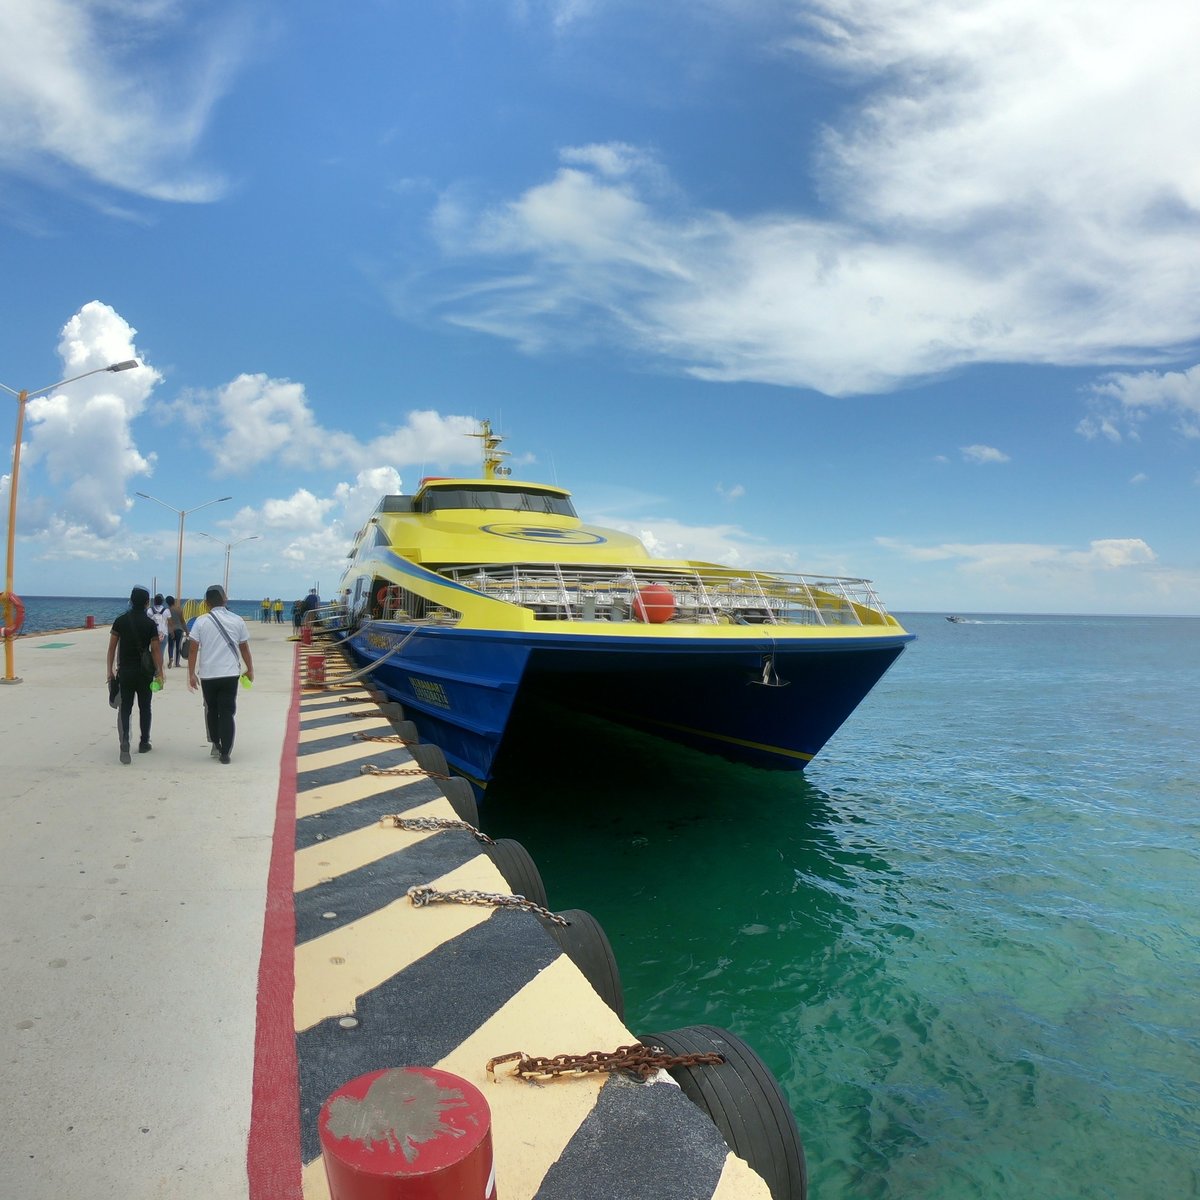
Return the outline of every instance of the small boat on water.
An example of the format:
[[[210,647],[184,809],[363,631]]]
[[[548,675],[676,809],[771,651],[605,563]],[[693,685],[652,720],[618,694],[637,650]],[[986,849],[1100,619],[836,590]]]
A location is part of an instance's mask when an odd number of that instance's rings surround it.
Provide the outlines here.
[[[955,615],[946,615],[946,620],[953,623],[959,623],[964,622],[965,618],[961,616]]]
[[[581,522],[566,488],[511,479],[498,434],[481,422],[482,476],[425,478],[412,495],[386,495],[355,539],[340,587],[349,653],[367,678],[401,705],[424,739],[440,746],[451,766],[483,790],[491,777],[507,728],[535,710],[538,701],[594,714],[741,762],[802,771],[913,639],[883,607],[868,580],[745,570],[701,561],[655,559],[635,536]]]

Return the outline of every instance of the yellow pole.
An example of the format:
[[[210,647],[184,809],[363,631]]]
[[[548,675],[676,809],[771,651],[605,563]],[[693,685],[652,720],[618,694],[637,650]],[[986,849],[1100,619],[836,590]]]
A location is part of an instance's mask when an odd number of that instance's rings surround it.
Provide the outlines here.
[[[16,516],[21,446],[22,442],[25,410],[28,390],[21,390],[17,395],[18,407],[12,469],[9,486],[9,509],[5,592],[9,595],[14,594],[15,540]],[[5,683],[17,683],[22,682],[15,676],[13,636],[9,631],[4,638],[5,652]],[[6,602],[4,619],[7,630],[9,621],[9,607]]]

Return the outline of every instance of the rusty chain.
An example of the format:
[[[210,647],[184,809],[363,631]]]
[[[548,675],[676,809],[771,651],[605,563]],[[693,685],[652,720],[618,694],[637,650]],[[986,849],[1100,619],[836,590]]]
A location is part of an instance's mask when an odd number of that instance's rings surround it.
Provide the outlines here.
[[[367,774],[379,776],[424,776],[434,779],[447,779],[452,777],[447,774],[425,770],[418,767],[381,768],[373,764],[365,764],[360,767],[360,774]]]
[[[629,1071],[647,1079],[660,1069],[724,1064],[725,1057],[717,1053],[698,1053],[674,1055],[636,1044],[609,1051],[594,1051],[578,1055],[562,1054],[551,1057],[528,1056],[521,1050],[490,1059],[486,1065],[487,1072],[495,1081],[495,1067],[516,1060],[517,1064],[511,1073],[515,1077],[531,1079],[549,1079],[564,1076],[576,1076],[599,1072]]]
[[[495,844],[493,839],[472,825],[462,820],[456,819],[429,817],[406,817],[401,814],[387,814],[380,818],[380,824],[386,825],[390,823],[393,827],[409,831],[435,831],[457,829],[468,831],[480,842],[486,844]]]
[[[434,902],[448,902],[519,909],[532,912],[555,924],[565,927],[571,924],[565,917],[554,913],[520,895],[491,893],[467,889],[456,889],[442,892],[429,885],[413,885],[406,893],[414,907],[423,907]]]
[[[390,735],[372,734],[360,731],[352,734],[352,736],[355,740],[375,742],[396,743],[407,745],[418,744],[411,739],[406,739],[398,735],[392,734]]]

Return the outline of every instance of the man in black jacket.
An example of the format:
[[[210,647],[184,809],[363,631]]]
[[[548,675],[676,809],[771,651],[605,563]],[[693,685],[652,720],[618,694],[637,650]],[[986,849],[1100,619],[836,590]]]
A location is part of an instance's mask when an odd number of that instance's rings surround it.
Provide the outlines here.
[[[163,661],[157,625],[146,611],[150,599],[148,589],[135,586],[131,592],[129,609],[116,618],[112,624],[107,655],[107,680],[114,679],[114,658],[120,690],[120,705],[117,724],[120,747],[120,762],[130,764],[130,728],[134,696],[138,701],[140,725],[139,753],[150,752],[152,682],[163,683]]]

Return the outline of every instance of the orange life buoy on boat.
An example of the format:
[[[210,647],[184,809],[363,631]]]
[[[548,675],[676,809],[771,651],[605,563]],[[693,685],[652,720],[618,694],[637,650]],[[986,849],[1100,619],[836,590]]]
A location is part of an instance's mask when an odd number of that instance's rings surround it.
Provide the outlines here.
[[[25,608],[21,599],[11,592],[0,593],[0,605],[3,609],[5,624],[0,624],[0,637],[4,638],[15,637],[22,627],[25,619]]]
[[[383,611],[393,610],[398,606],[400,598],[400,588],[395,585],[384,585],[379,588],[376,594],[376,600]]]

